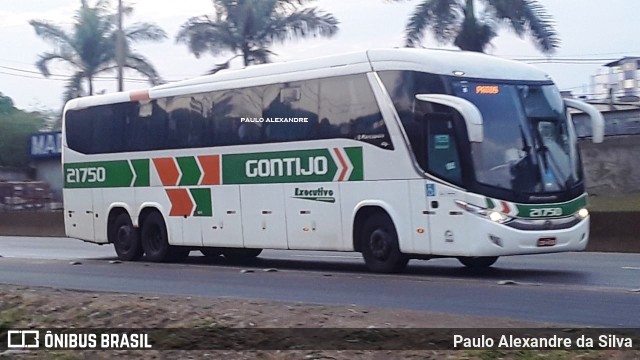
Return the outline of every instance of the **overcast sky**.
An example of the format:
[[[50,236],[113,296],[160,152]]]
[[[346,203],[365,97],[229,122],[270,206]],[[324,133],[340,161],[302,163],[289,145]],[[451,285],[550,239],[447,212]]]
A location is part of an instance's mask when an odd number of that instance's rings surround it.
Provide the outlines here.
[[[625,56],[640,56],[640,20],[637,0],[539,0],[554,18],[562,42],[561,47],[550,59],[553,63],[535,63],[539,67],[549,73],[562,90],[572,90],[578,93],[589,93],[590,76],[598,71],[602,63]],[[41,76],[33,64],[38,60],[38,54],[52,50],[52,46],[38,38],[28,21],[34,19],[53,21],[66,28],[70,28],[75,10],[80,6],[80,0],[3,0],[0,10],[0,92],[11,97],[19,108],[28,109],[48,108],[57,109],[61,107],[65,81],[60,77],[47,79]],[[273,61],[284,61],[379,47],[395,47],[403,45],[403,29],[409,15],[421,0],[410,0],[400,3],[391,3],[384,0],[316,0],[314,5],[335,15],[341,21],[339,34],[331,39],[298,40],[273,47],[278,56]],[[132,0],[136,12],[127,19],[125,25],[140,21],[155,22],[167,32],[170,38],[162,43],[135,46],[138,51],[148,57],[167,81],[179,80],[200,75],[230,55],[219,58],[204,55],[198,60],[187,51],[185,45],[175,43],[175,35],[180,27],[189,17],[212,13],[211,0]],[[493,42],[488,53],[514,59],[540,59],[545,57],[535,49],[528,39],[520,39],[505,29]],[[97,91],[114,91],[116,81],[100,80],[96,84]],[[52,73],[61,75],[70,74],[70,69],[63,66],[52,66]],[[126,89],[147,87],[144,82],[126,82]],[[423,45],[427,47],[443,47],[428,38]],[[564,61],[564,59],[595,59],[589,62]],[[131,78],[136,78],[136,74],[126,74]],[[239,60],[232,65],[240,66]]]

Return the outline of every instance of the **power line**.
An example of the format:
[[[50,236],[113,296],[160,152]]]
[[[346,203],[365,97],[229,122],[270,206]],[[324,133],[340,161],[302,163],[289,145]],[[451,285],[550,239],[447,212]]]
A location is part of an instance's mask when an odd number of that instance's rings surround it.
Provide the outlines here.
[[[40,77],[30,76],[22,74],[16,74],[5,72],[0,72],[2,74],[15,76],[20,77],[38,79],[44,79],[51,80],[64,81],[68,80],[73,77],[68,75],[54,74],[50,74],[49,77]],[[19,72],[30,74],[42,75],[42,73],[40,72],[10,67],[0,65],[0,69],[2,69]],[[111,81],[116,79],[116,77],[101,76],[97,76],[92,79],[99,81]],[[135,78],[126,78],[124,79],[130,82],[147,82],[147,80]]]
[[[21,74],[17,74],[1,71],[0,70],[0,74],[18,77],[25,78],[36,79],[43,80],[62,81],[67,81],[64,79],[46,78],[39,76],[32,76]]]

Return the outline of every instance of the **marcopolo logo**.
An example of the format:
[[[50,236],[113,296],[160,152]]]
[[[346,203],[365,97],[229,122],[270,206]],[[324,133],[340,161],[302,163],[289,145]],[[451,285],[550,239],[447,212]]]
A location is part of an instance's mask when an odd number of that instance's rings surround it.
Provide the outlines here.
[[[321,187],[317,189],[303,189],[296,187],[295,189],[293,198],[298,199],[316,201],[331,203],[335,203],[334,191],[330,189],[325,189]]]
[[[223,184],[231,184],[276,183],[310,182],[353,181],[363,180],[363,164],[362,147],[320,149],[276,152],[223,155],[222,164]]]

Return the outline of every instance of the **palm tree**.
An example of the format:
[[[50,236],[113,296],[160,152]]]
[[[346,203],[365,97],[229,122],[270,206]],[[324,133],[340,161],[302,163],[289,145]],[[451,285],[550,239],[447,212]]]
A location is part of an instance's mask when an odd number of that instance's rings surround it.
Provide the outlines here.
[[[483,52],[492,39],[497,36],[497,28],[501,25],[505,25],[511,28],[521,38],[526,35],[532,36],[536,47],[544,53],[552,53],[559,45],[560,41],[554,27],[552,18],[537,0],[483,0],[481,12],[476,10],[476,0],[425,0],[417,6],[409,19],[405,32],[405,46],[410,47],[418,46],[426,30],[431,30],[439,43],[451,43],[463,50]]]
[[[94,95],[94,78],[101,73],[114,71],[117,67],[116,61],[117,15],[112,9],[110,0],[97,0],[93,7],[89,6],[87,0],[81,0],[81,6],[77,11],[74,18],[73,30],[68,32],[51,22],[36,20],[30,20],[30,25],[34,27],[37,35],[54,46],[55,50],[41,54],[36,64],[41,73],[46,77],[50,77],[49,63],[54,60],[70,64],[74,69],[74,73],[66,84],[65,100],[84,95],[83,81],[87,81],[88,89],[88,95]],[[125,44],[125,67],[136,71],[148,78],[151,84],[157,84],[161,80],[159,74],[150,62],[143,56],[133,51],[130,47],[131,43],[139,41],[159,41],[167,37],[166,33],[156,25],[148,23],[136,23],[124,30]],[[132,13],[132,7],[125,7],[124,12],[127,16]]]
[[[225,52],[230,52],[237,56],[242,56],[245,66],[257,63],[268,63],[273,52],[268,49],[275,41],[284,41],[294,38],[304,38],[320,36],[325,37],[332,37],[338,30],[338,20],[331,14],[325,13],[315,8],[301,8],[308,0],[213,0],[215,13],[214,17],[206,16],[193,17],[184,24],[176,37],[176,41],[185,43],[193,54],[198,58],[202,53],[209,52],[215,56]],[[229,66],[229,61],[219,64],[211,73]]]

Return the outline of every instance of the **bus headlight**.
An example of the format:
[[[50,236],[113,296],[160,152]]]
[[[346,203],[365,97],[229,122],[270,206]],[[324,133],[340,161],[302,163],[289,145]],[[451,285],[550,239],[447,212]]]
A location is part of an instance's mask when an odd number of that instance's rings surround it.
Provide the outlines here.
[[[497,211],[490,211],[488,217],[491,221],[499,223],[503,223],[509,220],[509,217]]]
[[[582,208],[576,213],[576,217],[581,220],[584,219],[589,216],[589,212],[588,209],[584,208]]]
[[[460,200],[454,200],[457,206],[468,212],[488,219],[494,222],[501,224],[505,223],[511,220],[512,218],[498,211],[490,209],[484,208],[474,205],[468,203]]]

